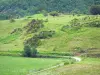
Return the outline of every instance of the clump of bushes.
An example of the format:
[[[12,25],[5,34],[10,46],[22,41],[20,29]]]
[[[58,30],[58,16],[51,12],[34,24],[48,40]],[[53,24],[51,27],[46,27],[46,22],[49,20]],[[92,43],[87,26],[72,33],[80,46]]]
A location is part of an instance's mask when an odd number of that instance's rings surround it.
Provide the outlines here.
[[[24,43],[25,44],[30,44],[28,45],[36,47],[40,45],[41,45],[41,39],[45,39],[51,37],[55,34],[55,31],[43,31],[38,34],[36,34],[31,38],[27,39]]]
[[[55,34],[55,31],[41,31],[38,36],[38,38],[43,39],[45,39],[51,37]]]
[[[53,11],[49,13],[51,16],[56,17],[54,16],[59,16],[59,13],[57,11]]]
[[[89,22],[87,26],[92,27],[100,27],[100,20],[94,20],[90,22]]]
[[[37,32],[40,28],[44,27],[43,20],[40,20],[36,19],[38,20],[33,19],[32,21],[27,24],[24,28],[25,28],[27,33],[32,33]]]
[[[61,31],[65,31],[71,29],[71,26],[70,25],[66,25],[62,27],[61,30]]]
[[[11,34],[18,33],[22,32],[23,30],[21,28],[18,28],[14,29],[11,33]]]
[[[77,18],[74,19],[69,22],[69,25],[66,25],[61,28],[62,31],[71,30],[79,30],[82,26],[80,23],[79,19],[75,19]]]
[[[42,10],[41,12],[44,16],[48,16],[48,12],[46,10]]]
[[[75,46],[74,51],[80,53],[85,53],[86,51],[80,47],[76,47]]]
[[[34,47],[32,47],[28,45],[24,45],[24,50],[23,55],[26,57],[36,57],[37,55],[37,49]]]
[[[64,65],[74,64],[76,61],[75,59],[71,59],[70,61],[64,61]]]
[[[38,35],[35,35],[31,38],[27,39],[24,43],[24,44],[28,44],[28,45],[36,47],[40,45],[41,45],[41,41],[38,37]]]
[[[91,14],[96,15],[100,14],[100,5],[93,5],[92,7],[91,5],[90,12]]]
[[[33,17],[30,16],[27,17],[28,19]]]
[[[10,20],[11,23],[15,22],[15,21],[12,17]]]
[[[76,30],[80,29],[81,27],[79,19],[75,19],[77,18],[73,19],[70,23],[72,28],[74,28]]]

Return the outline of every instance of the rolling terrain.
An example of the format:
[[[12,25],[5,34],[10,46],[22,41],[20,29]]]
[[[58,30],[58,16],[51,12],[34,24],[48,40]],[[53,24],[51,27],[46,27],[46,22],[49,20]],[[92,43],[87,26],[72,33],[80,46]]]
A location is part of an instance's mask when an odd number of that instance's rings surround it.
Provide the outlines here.
[[[82,61],[80,62],[75,62],[77,63],[72,62],[71,64],[67,62],[67,63],[60,67],[60,66],[56,68],[41,72],[40,73],[39,75],[68,75],[66,74],[71,75],[99,75],[100,73],[99,71],[100,67],[100,59],[99,61],[100,53],[100,29],[100,17],[98,14],[97,16],[91,15],[66,15],[62,14],[58,16],[52,17],[54,16],[46,16],[46,17],[41,14],[37,14],[32,16],[27,16],[23,18],[11,20],[0,20],[0,73],[3,75],[25,75],[27,74],[32,75],[29,73],[28,72],[34,69],[40,70],[44,68],[51,67],[51,66],[60,63],[58,62],[66,61],[61,59],[47,58],[48,59],[42,58],[33,58],[15,57],[16,56],[22,56],[22,54],[24,46],[25,41],[37,35],[39,39],[40,44],[36,47],[38,51],[38,53],[48,55],[53,55],[68,56],[72,55],[70,53],[74,54],[74,56],[82,56]],[[34,26],[38,24],[35,22],[41,21],[42,19],[43,23],[44,26],[39,28],[39,29],[34,32],[35,31],[31,30],[35,28],[30,27],[32,22],[33,27]],[[49,34],[46,32],[50,32],[50,34]],[[40,33],[42,34],[44,35],[40,35]],[[51,35],[51,32],[52,33],[54,34]],[[42,24],[40,23],[39,23],[40,25]],[[33,40],[32,43],[34,43]],[[33,75],[35,74],[33,73],[32,73]],[[29,33],[28,31],[29,28]]]

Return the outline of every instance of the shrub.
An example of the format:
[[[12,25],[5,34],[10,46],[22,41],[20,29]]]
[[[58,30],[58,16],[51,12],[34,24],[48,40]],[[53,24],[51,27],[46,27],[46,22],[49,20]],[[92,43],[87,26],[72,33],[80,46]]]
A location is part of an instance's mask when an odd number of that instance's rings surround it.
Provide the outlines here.
[[[37,55],[37,49],[34,47],[31,48],[29,45],[25,45],[24,47],[24,51],[23,55],[26,57],[36,57]]]
[[[100,5],[93,5],[95,6],[91,6],[90,11],[91,14],[96,15],[100,14]]]
[[[75,18],[76,19],[73,19],[70,23],[70,24],[72,28],[72,29],[77,30],[81,28],[81,26],[79,20]]]
[[[59,16],[59,13],[57,11],[54,11],[50,12],[50,15],[54,17],[55,16]]]
[[[88,23],[89,28],[90,27],[100,27],[100,21],[99,20],[95,20]]]
[[[27,24],[24,28],[25,28],[27,33],[32,33],[37,32],[40,28],[44,27],[43,20],[37,20],[33,19],[32,21]]]
[[[43,31],[39,33],[38,38],[43,39],[45,39],[51,37],[55,34],[55,31]]]
[[[32,57],[36,57],[37,55],[37,49],[34,47],[32,47],[31,50],[31,55]]]
[[[33,17],[30,16],[27,17],[28,19]]]
[[[48,12],[46,10],[42,10],[41,12],[44,16],[48,16]]]
[[[48,18],[44,20],[44,22],[48,22]]]
[[[12,18],[10,20],[11,23],[16,21]]]
[[[27,45],[24,46],[24,51],[23,55],[26,57],[30,57],[31,55],[31,50],[29,46]]]
[[[70,25],[66,25],[62,27],[61,30],[61,31],[65,31],[72,28],[71,27]]]
[[[23,30],[20,28],[16,28],[10,33],[12,34],[17,33],[21,33]]]
[[[38,37],[38,35],[35,35],[31,38],[27,39],[24,43],[24,44],[28,44],[28,45],[36,47],[40,45],[41,43],[41,41]]]
[[[66,25],[61,28],[61,31],[65,31],[72,30],[78,30],[83,26],[81,25],[79,20],[75,18],[76,19],[71,20],[69,24],[70,25]]]
[[[65,65],[69,65],[71,63],[69,61],[65,61],[64,64]]]

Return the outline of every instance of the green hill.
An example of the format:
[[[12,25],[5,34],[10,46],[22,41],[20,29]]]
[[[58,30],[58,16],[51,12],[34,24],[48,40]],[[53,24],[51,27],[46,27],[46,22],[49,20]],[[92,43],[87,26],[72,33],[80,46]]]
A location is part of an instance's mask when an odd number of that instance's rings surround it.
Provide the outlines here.
[[[8,20],[6,20],[0,21],[0,52],[9,51],[23,51],[23,44],[28,38],[32,38],[33,36],[37,35],[39,36],[40,32],[42,36],[43,37],[44,37],[41,32],[42,32],[45,31],[54,31],[55,33],[52,37],[50,36],[51,37],[47,36],[50,34],[43,34],[47,37],[46,38],[42,38],[40,36],[40,45],[37,46],[38,51],[41,52],[75,52],[84,53],[88,52],[88,54],[91,54],[91,51],[89,50],[94,50],[95,53],[98,57],[100,47],[99,38],[100,35],[99,34],[100,31],[99,26],[100,22],[98,21],[100,20],[99,16],[95,16],[89,15],[91,16],[84,15],[80,16],[74,15],[76,16],[68,15],[61,15],[57,17],[53,17],[51,16],[45,17],[41,14],[37,14],[39,15],[35,15],[30,18],[26,17],[20,19],[16,19],[15,22],[11,22]],[[43,22],[44,26],[35,32],[29,33],[27,35],[26,31],[27,29],[23,28],[29,24],[33,19],[37,19],[37,18],[41,20],[41,19],[45,21],[47,18],[48,20],[48,22]],[[73,25],[75,19],[75,24],[79,25],[77,26],[75,26]],[[32,41],[35,43],[37,42]],[[28,26],[27,28],[29,29]]]

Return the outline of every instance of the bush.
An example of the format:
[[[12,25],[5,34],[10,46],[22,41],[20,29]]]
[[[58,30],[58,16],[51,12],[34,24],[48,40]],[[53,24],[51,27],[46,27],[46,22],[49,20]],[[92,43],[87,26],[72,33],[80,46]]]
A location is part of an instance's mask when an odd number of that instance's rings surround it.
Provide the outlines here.
[[[11,23],[16,21],[12,18],[11,20],[10,18],[10,21]]]
[[[44,16],[48,16],[48,12],[46,10],[42,10],[41,12]]]
[[[54,17],[55,16],[59,16],[59,13],[57,11],[54,11],[50,12],[50,15]]]
[[[28,44],[28,45],[36,47],[40,45],[41,43],[41,41],[38,37],[38,35],[35,35],[31,38],[27,39],[24,43],[24,44]]]
[[[39,33],[38,38],[43,39],[45,39],[51,37],[55,34],[55,31],[43,31]]]
[[[65,65],[69,65],[71,63],[69,61],[65,61],[64,64]]]
[[[69,25],[66,25],[62,27],[61,30],[62,31],[66,32],[65,31],[67,30],[73,28]]]
[[[95,20],[88,23],[89,28],[90,27],[100,27],[100,21],[99,20]]]
[[[65,31],[72,30],[79,30],[82,26],[80,23],[79,19],[78,19],[74,18],[76,19],[71,20],[69,24],[70,25],[66,25],[61,28],[61,31]]]
[[[24,51],[23,55],[26,57],[30,57],[31,55],[31,50],[29,46],[27,45],[24,46]]]
[[[96,15],[100,14],[100,5],[93,5],[95,6],[91,6],[90,11],[91,14]]]
[[[72,29],[77,30],[81,28],[80,22],[79,19],[75,19],[77,18],[74,19],[70,22]]]
[[[37,55],[37,49],[34,47],[31,48],[29,45],[25,45],[24,47],[24,51],[23,55],[26,57],[36,57]]]
[[[18,33],[22,33],[23,30],[20,28],[15,28],[11,33],[11,34]]]
[[[36,19],[38,20],[33,19],[32,21],[27,24],[24,28],[26,29],[26,33],[32,33],[37,32],[40,28],[44,27],[43,20],[40,20]]]

